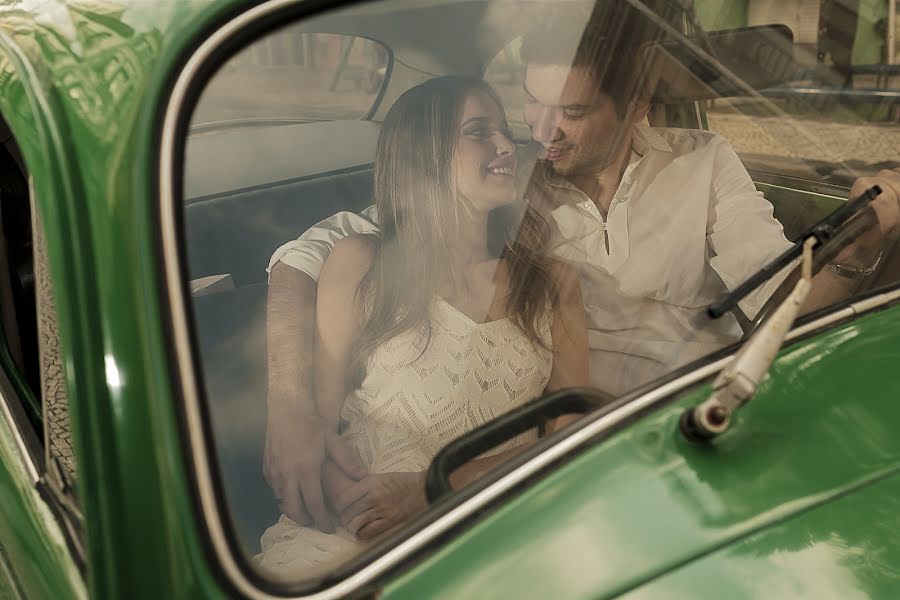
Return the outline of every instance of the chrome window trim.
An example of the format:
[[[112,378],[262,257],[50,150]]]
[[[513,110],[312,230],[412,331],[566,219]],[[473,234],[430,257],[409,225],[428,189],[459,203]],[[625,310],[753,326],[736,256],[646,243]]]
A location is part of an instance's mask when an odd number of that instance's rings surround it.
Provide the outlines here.
[[[271,0],[237,16],[211,35],[189,59],[179,75],[166,105],[160,151],[160,202],[162,253],[179,382],[184,400],[191,457],[197,481],[202,513],[214,553],[230,583],[242,594],[254,599],[267,600],[284,597],[270,594],[258,588],[245,576],[231,552],[216,501],[210,462],[205,441],[198,392],[198,379],[193,367],[188,327],[188,312],[185,304],[179,264],[179,236],[176,227],[176,200],[180,194],[174,188],[176,166],[173,162],[177,141],[175,137],[176,127],[188,88],[200,68],[217,48],[237,31],[257,19],[302,0]],[[590,422],[432,522],[360,570],[328,588],[299,598],[329,600],[344,597],[414,554],[440,535],[457,526],[488,504],[595,437],[662,399],[715,374],[733,359],[731,354],[666,383],[602,417]],[[895,289],[847,306],[792,331],[786,339],[790,340],[816,331],[839,321],[877,308],[900,297],[900,289]]]

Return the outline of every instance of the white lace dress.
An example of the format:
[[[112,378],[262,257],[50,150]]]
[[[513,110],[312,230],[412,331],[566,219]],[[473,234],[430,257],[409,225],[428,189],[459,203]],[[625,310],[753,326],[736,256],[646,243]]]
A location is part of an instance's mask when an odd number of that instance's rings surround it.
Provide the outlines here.
[[[431,308],[432,337],[425,347],[426,338],[418,332],[407,332],[385,343],[372,354],[361,388],[347,396],[341,417],[350,424],[342,435],[356,450],[371,473],[424,471],[438,451],[453,439],[540,395],[549,379],[552,363],[549,314],[542,325],[541,334],[548,348],[533,344],[510,319],[477,323],[441,299],[436,299]],[[262,552],[256,559],[263,568],[297,576],[312,577],[326,572],[360,551],[365,546],[342,528],[332,535],[299,525],[283,515],[279,521],[268,529],[261,538]],[[515,447],[535,438],[535,432],[529,432],[486,453],[490,455]]]

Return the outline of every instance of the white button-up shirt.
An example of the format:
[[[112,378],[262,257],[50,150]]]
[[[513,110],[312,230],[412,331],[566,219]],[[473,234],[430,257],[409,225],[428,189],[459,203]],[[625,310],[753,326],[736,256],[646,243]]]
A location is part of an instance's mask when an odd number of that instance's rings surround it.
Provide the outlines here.
[[[635,128],[633,152],[605,219],[589,197],[540,162],[529,186],[529,201],[548,209],[557,230],[552,254],[578,270],[589,325],[590,371],[592,385],[619,395],[668,371],[738,340],[743,333],[732,314],[713,321],[704,316],[706,307],[790,246],[769,202],[756,189],[745,168],[724,138],[706,131],[654,128],[640,125]],[[344,212],[332,216],[276,250],[269,266],[280,260],[316,278],[335,241],[349,234],[377,232],[377,216],[372,206],[360,215]],[[739,303],[743,313],[752,319],[784,277],[769,282]]]

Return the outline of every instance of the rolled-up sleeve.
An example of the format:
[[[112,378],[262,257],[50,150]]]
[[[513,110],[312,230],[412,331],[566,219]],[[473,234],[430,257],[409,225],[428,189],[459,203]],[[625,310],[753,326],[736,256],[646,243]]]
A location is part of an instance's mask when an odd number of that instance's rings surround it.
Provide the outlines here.
[[[371,234],[379,232],[376,206],[370,206],[359,214],[345,211],[336,214],[318,223],[309,229],[297,239],[286,243],[276,249],[271,258],[266,271],[270,273],[274,265],[280,262],[304,272],[317,281],[320,272],[327,258],[337,241],[351,234]]]
[[[733,290],[753,274],[791,246],[784,234],[782,224],[775,218],[772,204],[758,191],[742,163],[727,141],[720,139],[716,149],[712,196],[709,212],[707,236],[711,252],[710,264],[720,277],[727,288]],[[739,302],[741,310],[752,320],[792,268],[787,268]]]

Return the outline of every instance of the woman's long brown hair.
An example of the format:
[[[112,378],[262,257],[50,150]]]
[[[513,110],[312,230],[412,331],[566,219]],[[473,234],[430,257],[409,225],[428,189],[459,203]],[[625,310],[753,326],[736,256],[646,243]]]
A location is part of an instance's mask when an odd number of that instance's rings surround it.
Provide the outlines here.
[[[407,91],[394,103],[386,116],[377,145],[374,192],[380,226],[379,241],[372,265],[359,286],[357,298],[364,316],[360,335],[351,352],[348,382],[350,389],[358,389],[365,375],[368,359],[380,345],[407,331],[419,330],[430,339],[431,332],[430,311],[441,275],[455,277],[448,269],[452,242],[465,216],[465,202],[459,198],[454,173],[454,162],[464,102],[473,93],[484,93],[493,99],[502,110],[502,103],[491,87],[480,79],[449,76],[430,80]],[[508,262],[509,291],[504,303],[508,316],[536,346],[548,346],[539,331],[549,309],[557,304],[558,292],[550,272],[550,261],[544,252],[551,232],[546,222],[532,207],[505,207],[494,211],[489,217],[489,228],[504,237],[500,256]]]

